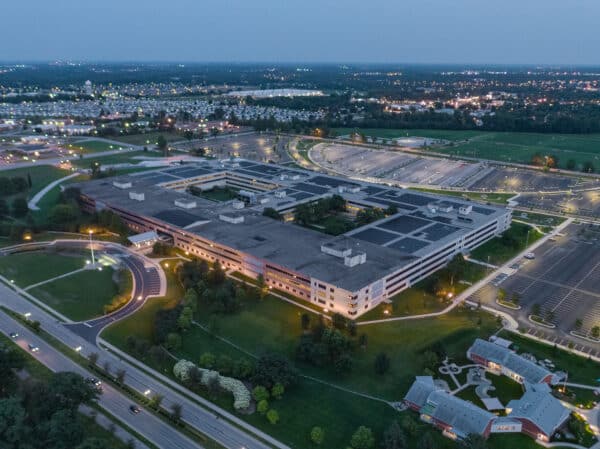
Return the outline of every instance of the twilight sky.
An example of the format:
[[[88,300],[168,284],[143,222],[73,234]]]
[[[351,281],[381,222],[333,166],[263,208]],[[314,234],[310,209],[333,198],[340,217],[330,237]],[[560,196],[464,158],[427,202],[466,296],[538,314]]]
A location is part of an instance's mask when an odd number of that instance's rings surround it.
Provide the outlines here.
[[[66,59],[97,61],[170,61],[199,62],[220,61],[301,62],[478,63],[572,64],[600,64],[600,33],[597,28],[600,17],[600,0],[588,0],[100,0],[2,0],[0,34],[0,61],[21,61]]]

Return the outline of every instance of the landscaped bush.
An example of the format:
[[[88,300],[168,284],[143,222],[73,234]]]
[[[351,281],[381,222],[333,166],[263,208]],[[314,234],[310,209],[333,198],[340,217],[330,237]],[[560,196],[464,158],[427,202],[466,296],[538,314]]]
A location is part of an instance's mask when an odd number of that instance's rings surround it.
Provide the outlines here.
[[[234,408],[237,410],[246,410],[250,405],[251,397],[251,393],[242,382],[236,379],[222,376],[216,371],[199,368],[192,362],[182,359],[176,363],[173,369],[174,375],[183,382],[190,382],[190,373],[193,369],[197,369],[201,373],[200,383],[205,386],[208,386],[212,379],[216,376],[218,380],[219,387],[233,394],[234,398]]]

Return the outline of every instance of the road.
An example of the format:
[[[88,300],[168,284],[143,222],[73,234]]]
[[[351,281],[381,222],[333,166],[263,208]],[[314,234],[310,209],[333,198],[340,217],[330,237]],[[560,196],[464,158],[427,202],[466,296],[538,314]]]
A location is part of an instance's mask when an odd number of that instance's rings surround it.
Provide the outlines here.
[[[113,374],[120,369],[126,370],[125,383],[131,388],[142,394],[149,390],[151,395],[158,394],[163,395],[162,407],[168,410],[174,404],[182,404],[182,419],[192,427],[228,448],[235,449],[266,449],[274,446],[283,449],[290,449],[286,445],[244,422],[237,417],[188,391],[183,387],[168,379],[156,380],[160,373],[148,374],[151,370],[145,366],[142,371],[137,363],[98,346],[87,339],[88,335],[80,335],[73,331],[80,329],[64,324],[33,303],[21,297],[10,287],[2,283],[0,287],[0,304],[20,314],[30,313],[29,319],[39,321],[43,329],[55,338],[71,348],[81,348],[80,353],[86,357],[93,352],[99,354],[98,365],[103,366],[108,363]],[[259,435],[261,439],[270,443],[266,443],[252,435]],[[163,423],[161,427],[169,427]]]
[[[129,407],[133,402],[110,385],[104,384],[103,391],[98,400],[98,404],[106,411],[160,448],[184,448],[202,447],[170,426],[165,424],[158,418],[144,409],[138,414],[134,415],[129,411]],[[93,377],[93,374],[83,368],[48,344],[41,338],[17,321],[0,310],[0,332],[7,335],[12,332],[17,332],[20,336],[14,340],[22,348],[28,352],[28,344],[35,344],[40,348],[39,352],[29,352],[34,358],[55,372],[68,371],[74,372],[86,377]]]

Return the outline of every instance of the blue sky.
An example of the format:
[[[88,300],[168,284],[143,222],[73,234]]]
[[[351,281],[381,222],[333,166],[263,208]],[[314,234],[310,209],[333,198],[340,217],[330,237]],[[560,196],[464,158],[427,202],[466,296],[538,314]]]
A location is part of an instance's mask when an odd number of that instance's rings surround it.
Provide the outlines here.
[[[600,64],[600,33],[597,28],[600,17],[600,0],[257,0],[3,0],[0,33],[0,60],[26,61],[64,59],[102,61],[198,61],[333,62],[553,64]]]

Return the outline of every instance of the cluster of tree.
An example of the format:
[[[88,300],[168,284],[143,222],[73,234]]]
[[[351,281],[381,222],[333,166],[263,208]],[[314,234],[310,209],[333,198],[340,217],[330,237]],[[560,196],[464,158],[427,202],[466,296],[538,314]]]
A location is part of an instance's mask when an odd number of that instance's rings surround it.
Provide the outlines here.
[[[14,349],[0,348],[0,373],[2,380],[0,387],[0,436],[1,446],[6,448],[55,449],[73,448],[78,449],[102,449],[111,447],[108,441],[86,436],[84,423],[78,409],[82,404],[91,405],[97,398],[98,392],[78,374],[70,372],[52,373],[48,380],[43,382],[32,377],[20,382],[15,373],[23,367],[23,356]]]
[[[452,292],[455,284],[465,275],[467,268],[467,263],[462,254],[459,253],[452,258],[446,266],[426,278],[417,285],[430,294],[441,297],[447,293]]]
[[[381,219],[394,214],[398,212],[397,206],[392,205],[385,209],[369,207],[359,210],[356,216],[356,225],[362,226]]]
[[[282,220],[283,218],[281,214],[276,210],[274,208],[268,207],[263,210],[263,214],[261,215],[277,220]]]
[[[334,195],[328,198],[324,198],[314,202],[298,205],[295,210],[295,221],[299,224],[305,226],[322,221],[326,216],[333,213],[342,212],[346,211],[346,200],[339,195]]]
[[[339,373],[347,373],[352,370],[354,350],[358,347],[366,347],[367,339],[366,334],[357,335],[356,322],[347,319],[341,314],[333,314],[330,326],[326,323],[322,316],[312,320],[310,315],[304,313],[301,317],[301,326],[303,331],[296,349],[296,359],[309,364],[328,367]]]
[[[154,345],[146,339],[134,336],[135,335],[129,335],[126,339],[126,346],[129,352],[144,360],[147,358],[155,364],[161,366],[171,361],[171,357],[163,347],[157,344]]]
[[[221,375],[230,376],[239,379],[249,379],[255,374],[255,363],[247,358],[232,359],[228,356],[224,354],[217,356],[210,352],[205,352],[200,357],[199,362],[199,366],[206,369],[217,370]]]
[[[104,305],[103,310],[104,314],[108,314],[119,309],[128,303],[130,299],[131,289],[131,274],[126,268],[122,268],[117,271],[115,275],[117,287],[117,291],[110,303]]]
[[[29,173],[26,178],[24,177],[0,177],[0,197],[4,197],[24,192],[32,187],[32,181],[31,176]]]
[[[22,218],[28,215],[29,209],[27,200],[23,197],[17,197],[12,200],[10,207],[6,199],[0,199],[0,217],[6,217],[11,216],[15,218]]]
[[[257,412],[265,416],[271,424],[276,424],[279,420],[279,414],[276,409],[270,407],[270,399],[280,400],[283,396],[285,388],[282,384],[276,383],[270,390],[263,386],[259,385],[254,388],[252,392],[252,396],[257,405],[256,406]]]
[[[103,170],[101,162],[96,160],[90,162],[90,175],[92,179],[98,179],[115,176],[117,173],[116,169],[112,167]]]

